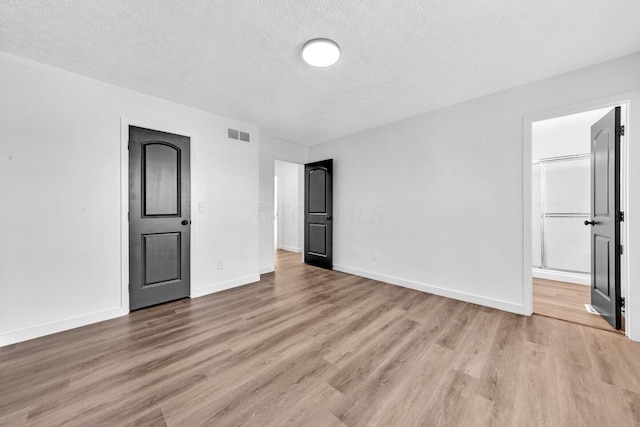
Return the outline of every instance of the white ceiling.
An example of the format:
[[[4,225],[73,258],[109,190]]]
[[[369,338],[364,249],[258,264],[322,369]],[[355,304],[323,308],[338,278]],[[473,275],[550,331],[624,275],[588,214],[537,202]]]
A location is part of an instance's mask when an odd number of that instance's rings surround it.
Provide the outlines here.
[[[208,111],[261,125],[261,133],[309,145],[361,131],[476,97],[640,51],[640,0],[327,0],[109,0],[69,0],[65,1],[0,0],[0,50]],[[306,40],[318,37],[332,38],[342,46],[343,56],[338,65],[325,69],[315,69],[302,62],[299,51]]]

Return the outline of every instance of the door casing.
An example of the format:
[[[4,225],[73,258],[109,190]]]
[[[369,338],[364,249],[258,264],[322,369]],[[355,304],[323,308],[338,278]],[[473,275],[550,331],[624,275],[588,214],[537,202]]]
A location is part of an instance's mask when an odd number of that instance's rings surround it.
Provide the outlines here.
[[[613,108],[619,105],[622,109],[621,122],[628,130],[629,120],[629,100],[613,96],[574,105],[569,105],[538,113],[523,116],[523,167],[522,188],[523,198],[522,202],[523,210],[522,214],[523,232],[523,258],[522,262],[523,268],[522,274],[523,280],[523,302],[525,314],[531,315],[533,311],[532,263],[531,259],[532,251],[532,165],[532,124],[538,121],[604,108]],[[627,131],[621,138],[621,175],[621,211],[628,211],[629,158],[628,153],[629,139]],[[625,333],[628,337],[632,332],[629,319],[632,315],[632,304],[629,295],[634,291],[630,289],[628,278],[628,267],[629,263],[628,250],[625,250],[621,258],[621,291],[626,297],[625,318],[626,324]],[[628,220],[621,223],[621,244],[626,248],[629,242],[628,224]]]
[[[120,237],[121,245],[121,290],[120,307],[123,312],[130,313],[129,300],[129,223],[128,219],[129,207],[129,155],[128,150],[129,130],[129,126],[136,126],[184,136],[191,138],[192,143],[190,147],[192,159],[194,155],[194,135],[191,130],[172,126],[168,126],[165,122],[156,122],[152,120],[133,119],[125,117],[121,117],[121,130],[120,143],[121,165],[121,221],[121,233]],[[192,179],[190,194],[191,211],[195,213],[193,200],[194,188],[194,180]],[[193,280],[191,280],[190,287],[190,294],[195,296]],[[190,165],[192,177],[194,176],[193,163],[191,160]],[[190,274],[193,278],[193,263],[190,264]],[[190,247],[192,253],[193,245],[191,242]],[[193,224],[192,227],[192,237],[193,235]]]
[[[298,204],[303,207],[298,214],[298,227],[299,239],[302,239],[302,245],[300,253],[300,261],[304,263],[304,237],[305,235],[304,224],[304,168],[305,162],[296,161],[284,159],[277,157],[271,163],[271,176],[276,177],[275,170],[276,170],[275,166],[276,162],[284,162],[294,164],[302,168],[299,178],[298,185],[299,183]],[[274,221],[270,221],[269,235],[273,238],[273,242],[272,246],[275,251],[277,248],[277,239],[275,235],[275,218],[276,214],[275,191],[276,184],[274,179],[272,182],[272,191],[269,199],[274,205],[270,211],[271,217]],[[270,268],[264,271],[260,270],[260,274],[263,274],[271,272],[275,270],[275,260],[272,255]]]

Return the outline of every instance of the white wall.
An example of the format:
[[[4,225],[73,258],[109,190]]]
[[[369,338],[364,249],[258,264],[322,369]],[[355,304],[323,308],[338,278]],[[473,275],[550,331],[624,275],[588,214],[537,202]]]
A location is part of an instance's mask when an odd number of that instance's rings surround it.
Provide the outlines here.
[[[277,248],[289,251],[298,252],[302,252],[301,240],[303,231],[303,205],[304,199],[300,197],[300,192],[303,191],[303,166],[299,164],[277,160],[275,162],[275,174],[279,176],[278,203],[278,237]]]
[[[523,151],[525,130],[523,124],[525,115],[615,95],[616,99],[630,99],[631,105],[640,105],[639,92],[632,92],[640,87],[640,53],[613,61],[484,97],[368,131],[311,147],[309,161],[334,158],[334,200],[335,204],[334,265],[337,269],[519,313],[530,314],[530,296],[525,295],[531,272],[531,255],[530,228],[523,233],[523,227],[530,219],[530,172],[523,162],[527,157]],[[640,166],[630,169],[629,226],[640,221]],[[629,157],[633,164],[640,165],[640,142],[632,128],[640,119],[634,111],[629,126]],[[629,248],[631,260],[640,243],[640,230],[630,229],[635,244]],[[640,275],[640,263],[630,266],[630,282]],[[372,251],[379,251],[379,261],[372,261]],[[529,189],[523,190],[523,179]]]
[[[274,188],[275,160],[281,160],[301,164],[308,163],[309,148],[305,146],[265,135],[261,135],[259,150],[259,179],[260,183],[259,198],[260,224],[260,275],[274,270]]]
[[[606,114],[611,108],[602,108],[594,110],[578,113],[545,120],[533,122],[532,129],[533,142],[532,147],[532,157],[534,161],[541,159],[578,154],[590,153],[590,132],[591,126]]]
[[[0,321],[0,346],[124,314],[128,311],[128,295],[121,293],[128,279],[121,276],[122,235],[121,189],[121,117],[139,123],[153,123],[165,130],[190,134],[192,150],[192,297],[258,280],[258,130],[256,126],[231,120],[9,55],[0,53],[0,195],[3,207],[0,211]],[[225,139],[226,124],[252,133],[252,142],[248,144]],[[197,212],[197,202],[207,202],[206,212]],[[216,261],[224,258],[224,270],[216,270]]]

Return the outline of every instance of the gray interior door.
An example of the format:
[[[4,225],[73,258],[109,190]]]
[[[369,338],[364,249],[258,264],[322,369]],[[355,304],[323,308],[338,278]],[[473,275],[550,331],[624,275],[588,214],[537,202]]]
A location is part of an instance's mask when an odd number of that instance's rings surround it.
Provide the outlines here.
[[[190,288],[190,138],[182,136],[131,126],[129,130],[129,252],[130,274],[129,281],[130,309],[133,310],[189,296]]]
[[[621,108],[617,106],[591,127],[591,217],[591,221],[585,221],[585,225],[591,227],[592,278],[591,303],[611,325],[617,329],[621,329],[621,294],[620,261],[621,250],[620,241],[620,137],[622,130],[620,119]]]
[[[332,190],[333,174],[332,159],[330,159],[305,165],[305,212],[304,255],[305,263],[332,270],[333,265],[332,260],[333,250],[332,246],[333,232],[333,203]]]

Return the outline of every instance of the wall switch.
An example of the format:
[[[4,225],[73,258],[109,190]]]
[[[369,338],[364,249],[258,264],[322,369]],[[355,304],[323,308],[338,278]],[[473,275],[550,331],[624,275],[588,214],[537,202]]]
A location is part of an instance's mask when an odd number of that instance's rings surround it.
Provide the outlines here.
[[[372,260],[374,261],[378,261],[379,257],[378,258],[378,253],[377,251],[373,251],[372,256]]]
[[[217,260],[217,268],[218,270],[222,270],[224,268],[223,259],[221,258]]]
[[[206,202],[199,202],[198,205],[198,211],[201,212],[205,212],[206,210]]]

